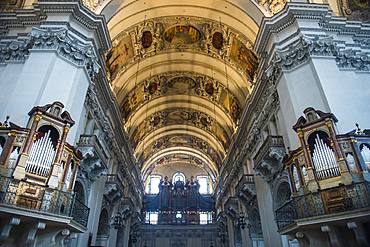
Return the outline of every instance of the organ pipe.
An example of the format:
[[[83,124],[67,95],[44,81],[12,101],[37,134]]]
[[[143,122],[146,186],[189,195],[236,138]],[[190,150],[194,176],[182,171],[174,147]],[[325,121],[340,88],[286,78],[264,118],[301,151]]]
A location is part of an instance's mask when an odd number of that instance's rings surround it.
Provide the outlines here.
[[[339,176],[340,175],[339,168],[338,164],[337,164],[334,151],[320,138],[318,134],[317,133],[315,140],[313,155],[313,161],[315,169],[318,179],[323,179],[335,176]]]
[[[33,143],[29,156],[26,163],[26,172],[27,172],[41,176],[46,177],[49,173],[55,153],[52,141],[50,137],[50,129],[45,135]]]

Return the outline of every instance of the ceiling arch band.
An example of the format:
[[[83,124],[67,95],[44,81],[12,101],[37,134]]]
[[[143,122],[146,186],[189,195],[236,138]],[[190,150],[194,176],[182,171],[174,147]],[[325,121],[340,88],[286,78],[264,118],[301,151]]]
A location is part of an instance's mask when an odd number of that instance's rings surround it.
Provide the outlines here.
[[[107,54],[106,65],[112,88],[117,98],[122,115],[124,127],[127,132],[143,175],[147,175],[164,160],[169,164],[182,163],[187,164],[191,162],[204,168],[213,178],[218,174],[223,159],[231,142],[243,110],[254,84],[256,70],[258,66],[258,59],[252,49],[258,30],[258,25],[265,13],[253,1],[220,1],[220,8],[210,7],[211,0],[185,2],[176,0],[169,2],[164,0],[152,1],[131,0],[125,1],[115,1],[105,2],[97,9],[109,19],[108,24],[113,45],[111,51]],[[246,14],[248,9],[253,9],[253,15]],[[183,13],[177,13],[180,5]]]

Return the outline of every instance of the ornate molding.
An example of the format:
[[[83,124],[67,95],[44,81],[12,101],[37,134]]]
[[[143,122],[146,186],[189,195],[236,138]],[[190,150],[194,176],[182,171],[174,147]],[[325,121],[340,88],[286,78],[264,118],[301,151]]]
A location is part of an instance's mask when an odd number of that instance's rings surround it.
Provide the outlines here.
[[[85,44],[73,36],[68,30],[64,28],[54,29],[49,28],[45,29],[33,28],[33,29],[30,35],[33,43],[34,44],[33,49],[49,49],[56,50],[59,55],[65,58],[69,61],[78,66],[85,66],[90,76],[99,73],[101,67],[98,63],[97,57],[95,53],[93,45],[89,44]]]
[[[98,7],[105,1],[103,0],[82,0],[83,5],[85,6],[94,12],[95,12]]]
[[[252,51],[252,43],[247,37],[228,26],[205,18],[181,16],[175,17],[163,17],[150,19],[124,30],[114,38],[112,51],[107,55],[111,81],[115,79],[128,67],[141,59],[153,56],[162,53],[167,53],[171,51],[190,51],[204,54],[214,58],[224,60],[228,65],[233,67],[251,83],[253,82],[255,71],[258,63],[257,58]],[[166,34],[168,30],[175,27],[190,28],[200,36],[192,42],[174,42],[166,40]],[[215,33],[219,34],[220,40],[220,46],[214,44]],[[124,56],[119,57],[120,62],[115,62],[118,56],[123,53],[120,50],[126,51]],[[146,30],[147,39],[143,39],[143,35]],[[184,33],[182,29],[177,32]]]
[[[32,46],[32,44],[28,39],[24,40],[19,39],[17,40],[13,40],[9,41],[5,40],[0,42],[0,63],[9,62],[20,61],[25,61],[29,54],[29,50]]]
[[[123,150],[119,146],[115,136],[113,128],[100,105],[98,97],[97,90],[94,83],[91,83],[86,96],[85,105],[88,111],[90,111],[96,121],[102,126],[102,130],[100,136],[98,137],[100,141],[103,141],[106,147],[117,159],[122,161],[120,170],[119,170],[123,177],[123,178],[128,180],[129,193],[133,196],[135,201],[139,201],[140,194],[133,187],[136,183],[134,179],[131,175],[131,172],[127,172],[129,169],[127,164],[127,160]]]
[[[287,2],[286,0],[257,0],[258,4],[262,7],[271,15],[273,15],[279,13],[285,6]]]
[[[242,105],[238,100],[236,96],[224,85],[220,82],[208,76],[193,72],[171,71],[172,72],[161,73],[146,79],[138,84],[136,87],[126,94],[121,104],[121,112],[125,119],[126,120],[142,106],[149,101],[163,96],[183,94],[205,98],[212,102],[216,103],[233,121],[235,123],[240,119]],[[185,81],[191,85],[191,89],[179,89],[175,86]],[[231,102],[228,104],[224,103],[226,102]]]
[[[350,49],[351,50],[346,50],[338,52],[336,58],[336,62],[339,68],[344,68],[353,69],[357,71],[370,71],[370,57],[369,53],[367,53]]]
[[[282,50],[277,50],[274,55],[272,61],[273,66],[283,70],[291,70],[308,61],[311,57],[320,56],[327,56],[334,57],[338,67],[342,69],[353,69],[357,71],[370,71],[370,53],[362,52],[360,46],[368,46],[370,42],[370,39],[356,39],[355,44],[359,47],[357,51],[355,48],[346,49],[346,44],[339,46],[339,42],[335,42],[332,37],[313,37],[303,36],[295,42]]]
[[[107,166],[101,159],[94,148],[95,147],[79,147],[79,152],[80,150],[83,155],[83,160],[81,163],[80,169],[82,173],[86,178],[90,180],[90,182],[94,182],[95,181],[101,177],[107,174],[108,170]]]
[[[55,29],[49,28],[43,29],[34,27],[27,37],[23,39],[13,40],[12,41],[6,40],[0,42],[0,62],[26,61],[31,49],[46,50],[55,50],[57,54],[71,62],[75,65],[85,67],[90,76],[92,77],[99,73],[101,68],[98,62],[98,59],[95,53],[94,46],[90,44],[86,44],[76,38],[65,28],[59,28]]]

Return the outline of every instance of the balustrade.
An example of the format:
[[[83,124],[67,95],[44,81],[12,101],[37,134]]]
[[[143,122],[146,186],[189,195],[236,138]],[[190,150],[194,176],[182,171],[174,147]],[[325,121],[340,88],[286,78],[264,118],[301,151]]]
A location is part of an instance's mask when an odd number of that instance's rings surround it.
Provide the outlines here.
[[[0,205],[3,204],[21,208],[26,208],[30,210],[34,210],[40,212],[72,217],[74,221],[84,226],[87,226],[87,222],[90,209],[77,199],[73,193],[61,191],[57,189],[53,189],[36,184],[2,176],[0,176]]]
[[[346,212],[348,213],[352,210],[366,208],[370,208],[370,183],[366,182],[348,185],[344,185],[337,187],[319,191],[301,196],[297,196],[286,202],[275,211],[275,218],[279,228],[280,229],[292,224],[296,220],[319,216],[327,217],[334,213]]]

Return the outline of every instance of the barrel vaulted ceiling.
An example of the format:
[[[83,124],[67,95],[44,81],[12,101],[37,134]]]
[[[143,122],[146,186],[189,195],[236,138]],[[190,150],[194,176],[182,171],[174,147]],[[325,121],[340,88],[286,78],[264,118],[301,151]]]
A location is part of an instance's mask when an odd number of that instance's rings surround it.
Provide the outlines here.
[[[248,97],[253,89],[255,74],[259,61],[253,50],[253,45],[263,13],[258,5],[250,1],[205,1],[186,0],[178,1],[156,0],[116,1],[102,2],[96,9],[103,14],[107,19],[113,46],[106,59],[107,71],[123,117],[124,128],[129,135],[132,147],[144,178],[156,167],[163,165],[180,164],[200,167],[213,178],[217,177],[237,127]]]

